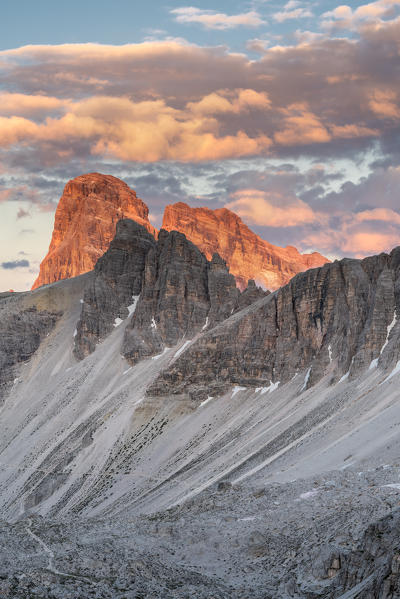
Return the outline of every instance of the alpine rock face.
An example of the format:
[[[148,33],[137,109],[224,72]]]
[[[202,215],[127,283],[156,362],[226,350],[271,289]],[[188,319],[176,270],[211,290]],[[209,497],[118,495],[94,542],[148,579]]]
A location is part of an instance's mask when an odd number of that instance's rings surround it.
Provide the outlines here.
[[[225,260],[231,272],[236,278],[239,286],[243,289],[247,286],[247,281],[253,279],[265,289],[274,290],[284,285],[297,273],[325,264],[329,261],[317,252],[310,254],[300,254],[296,248],[289,246],[284,248],[272,245],[251,231],[235,213],[225,208],[214,210],[206,208],[191,208],[187,204],[181,202],[165,207],[162,227],[168,231],[175,230],[181,232],[201,250],[209,260],[215,251]]]
[[[124,182],[110,175],[92,173],[77,177],[67,183],[57,208],[52,237],[48,253],[40,265],[40,272],[32,288],[80,275],[92,270],[98,260],[109,247],[116,230],[116,222],[127,217],[145,227],[148,232],[156,237],[158,232],[149,222],[147,205]],[[252,280],[265,289],[274,290],[287,283],[294,275],[307,269],[323,265],[328,260],[316,252],[311,254],[300,254],[296,248],[289,246],[285,248],[277,247],[263,240],[250,230],[237,215],[227,209],[211,210],[207,208],[191,208],[182,202],[166,207],[162,226],[164,230],[181,232],[203,252],[207,259],[211,260],[214,253],[218,253],[226,263],[231,273],[235,276],[238,287],[242,290],[246,289],[248,281]]]
[[[104,175],[97,173],[90,173],[75,178],[67,183],[56,210],[53,234],[48,252],[40,266],[40,272],[32,288],[32,290],[42,285],[77,276],[93,269],[97,261],[108,248],[115,235],[117,222],[123,218],[129,218],[144,226],[152,234],[156,233],[148,218],[148,208],[124,182],[110,175]]]
[[[89,597],[198,599],[272,599],[290,597],[294,599],[398,599],[400,595],[400,549],[399,472],[400,415],[398,392],[400,381],[400,249],[362,260],[345,259],[297,274],[284,286],[269,294],[251,280],[242,292],[219,253],[208,257],[181,232],[162,229],[156,238],[136,220],[122,219],[108,248],[90,272],[26,292],[0,294],[0,596],[5,599]]]

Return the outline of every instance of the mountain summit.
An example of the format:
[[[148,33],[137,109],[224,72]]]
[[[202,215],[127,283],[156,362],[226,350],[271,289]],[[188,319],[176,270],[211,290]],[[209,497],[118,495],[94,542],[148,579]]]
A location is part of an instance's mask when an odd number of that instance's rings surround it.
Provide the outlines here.
[[[204,207],[200,208],[192,208],[184,203],[180,202],[166,207],[162,227],[167,230],[176,230],[184,234],[191,241],[210,259],[216,251],[226,262],[230,271],[236,278],[238,284],[243,290],[247,285],[247,281],[253,279],[264,288],[274,290],[284,285],[296,274],[311,268],[319,267],[329,261],[317,252],[310,254],[300,254],[294,246],[281,247],[275,246],[262,239],[244,224],[240,217],[233,212],[225,208],[213,210]]]
[[[108,248],[115,235],[117,222],[124,218],[129,218],[144,226],[153,235],[156,229],[149,223],[147,206],[126,183],[110,175],[91,173],[79,176],[67,183],[57,207],[52,237],[48,252],[40,266],[40,273],[31,289],[63,279],[71,278],[92,270],[98,260]]]
[[[53,233],[48,253],[40,265],[40,272],[32,288],[80,275],[93,269],[97,261],[108,249],[116,231],[116,223],[122,219],[129,218],[144,226],[150,234],[156,235],[156,230],[149,222],[147,206],[126,183],[112,176],[93,173],[80,176],[68,182],[57,207]],[[284,285],[297,273],[325,264],[328,260],[318,253],[301,254],[293,246],[281,247],[275,246],[262,239],[247,227],[236,214],[225,208],[214,210],[207,208],[192,208],[184,203],[180,202],[166,207],[163,220],[162,229],[181,232],[203,252],[208,260],[212,259],[214,253],[218,253],[226,263],[241,290],[245,289],[249,280],[255,280],[257,284],[267,289],[274,290]]]

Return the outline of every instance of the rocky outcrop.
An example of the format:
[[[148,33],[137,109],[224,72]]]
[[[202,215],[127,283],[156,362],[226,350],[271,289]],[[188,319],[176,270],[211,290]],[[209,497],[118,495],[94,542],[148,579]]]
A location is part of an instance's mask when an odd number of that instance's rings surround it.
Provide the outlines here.
[[[238,309],[240,310],[244,308],[249,306],[260,299],[265,297],[271,293],[269,291],[265,291],[261,288],[257,286],[254,280],[249,280],[247,288],[239,295],[238,304]]]
[[[94,276],[89,280],[84,293],[81,315],[77,328],[74,353],[80,359],[93,352],[98,341],[108,335],[119,324],[132,313],[135,308],[138,297],[141,291],[146,257],[147,253],[156,245],[155,239],[144,227],[129,219],[125,219],[118,222],[115,237],[106,253],[98,261],[94,270]]]
[[[108,248],[115,235],[117,221],[127,217],[144,226],[150,233],[155,234],[155,230],[148,220],[148,208],[124,182],[112,176],[95,173],[90,173],[76,178],[68,182],[57,207],[52,237],[48,253],[40,265],[40,273],[31,289],[63,279],[74,277],[92,270],[98,260]]]
[[[171,233],[161,230],[157,245],[147,256],[141,295],[131,326],[127,328],[122,352],[130,361],[135,362],[142,358],[160,353],[164,348],[174,346],[179,339],[186,337],[190,339],[205,323],[209,308],[208,285],[207,287],[208,262],[202,253],[180,233],[175,232]]]
[[[203,331],[224,320],[244,305],[267,293],[252,284],[242,295],[237,288],[234,277],[229,274],[225,262],[216,254],[210,263],[196,246],[180,233],[161,230],[157,241],[140,225],[126,218],[118,223],[116,236],[109,249],[98,261],[92,276],[88,279],[82,302],[81,316],[77,326],[74,352],[78,360],[93,352],[97,343],[130,315],[131,320],[126,328],[122,353],[132,362],[160,353],[164,348],[173,346],[181,339],[192,339],[198,332]]]
[[[124,182],[110,175],[92,173],[79,176],[67,183],[57,207],[52,237],[48,252],[40,266],[40,272],[32,288],[69,278],[91,271],[98,260],[108,248],[115,234],[116,224],[120,219],[129,218],[144,226],[148,232],[156,236],[157,232],[148,220],[148,208]],[[191,208],[182,202],[166,207],[163,222],[163,230],[181,232],[203,252],[207,259],[211,260],[214,253],[218,253],[227,264],[241,290],[246,289],[248,279],[254,279],[257,284],[266,289],[276,289],[285,284],[297,273],[326,263],[327,259],[316,252],[302,255],[293,247],[280,248],[264,241],[249,229],[236,214],[226,209]]]
[[[188,239],[198,246],[208,259],[216,252],[226,261],[230,271],[236,278],[238,284],[241,289],[245,288],[249,279],[254,279],[258,284],[267,289],[274,290],[284,285],[297,273],[326,264],[328,260],[317,252],[310,254],[300,254],[296,248],[289,246],[284,248],[273,245],[262,239],[249,229],[236,214],[225,208],[214,210],[206,208],[192,208],[184,203],[180,202],[173,205],[166,206],[162,227],[169,231],[175,230],[184,233]]]
[[[18,305],[14,306],[0,306],[0,401],[17,375],[18,366],[28,361],[37,350],[41,342],[53,328],[61,314],[49,312],[45,310],[40,311],[33,307],[22,309]]]
[[[235,279],[233,275],[229,273],[225,261],[215,252],[209,265],[208,274],[208,285],[210,300],[210,310],[208,314],[208,318],[207,327],[210,327],[226,319],[238,308],[239,300],[241,294],[236,285]]]
[[[398,508],[387,516],[368,526],[357,548],[352,551],[338,551],[329,557],[324,566],[326,579],[332,579],[332,596],[337,597],[341,591],[340,596],[347,597],[356,597],[360,599],[378,598],[383,599],[394,599],[400,597],[400,544],[399,540],[400,524],[400,513]]]
[[[354,377],[364,370],[378,368],[393,369],[400,360],[400,324],[396,318],[400,313],[400,248],[396,248],[390,255],[384,254],[360,261],[347,259],[299,274],[281,289],[238,313],[202,336],[164,372],[147,392],[155,395],[187,392],[193,397],[202,398],[206,395],[225,391],[234,384],[258,387],[265,387],[285,383],[302,372],[303,379],[300,389],[305,390],[330,372],[331,382]]]
[[[133,364],[141,359],[161,353],[166,347],[171,347],[181,340],[190,340],[198,333],[202,332],[224,320],[239,309],[242,295],[236,286],[235,279],[229,272],[224,261],[215,253],[210,263],[194,244],[187,240],[182,233],[161,230],[157,245],[147,254],[142,290],[136,311],[130,324],[126,329],[122,354]],[[247,302],[251,295],[250,292],[243,301]],[[257,290],[259,294],[265,295],[264,290]]]

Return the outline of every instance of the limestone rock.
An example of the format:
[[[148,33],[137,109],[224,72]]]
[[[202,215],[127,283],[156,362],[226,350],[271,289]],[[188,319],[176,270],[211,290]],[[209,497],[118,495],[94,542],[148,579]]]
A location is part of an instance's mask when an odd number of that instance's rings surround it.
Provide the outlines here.
[[[40,273],[32,288],[79,275],[92,270],[98,260],[108,248],[115,234],[117,222],[124,218],[129,218],[141,224],[152,234],[156,232],[148,220],[148,208],[124,182],[110,175],[104,175],[97,173],[90,173],[76,178],[68,182],[56,210],[54,228],[48,253],[40,265]]]
[[[180,233],[161,230],[157,244],[147,255],[142,290],[136,311],[131,324],[126,330],[123,353],[131,362],[159,353],[166,347],[170,347],[185,337],[189,339],[204,326],[210,307],[208,291],[208,262],[196,246],[186,240],[185,236]]]
[[[247,288],[240,294],[238,301],[238,309],[240,310],[248,306],[271,293],[269,291],[265,291],[260,287],[257,286],[254,280],[249,280]]]
[[[107,335],[124,319],[134,310],[139,295],[141,291],[146,255],[156,244],[154,237],[141,225],[129,219],[125,219],[118,222],[115,237],[106,253],[99,259],[95,267],[94,276],[89,280],[85,290],[83,301],[81,316],[77,326],[77,334],[75,340],[75,355],[80,359],[94,351],[96,343]]]
[[[317,252],[310,254],[300,254],[296,248],[289,246],[284,248],[273,245],[262,239],[248,228],[236,214],[225,208],[214,210],[206,208],[192,208],[184,203],[180,202],[165,208],[162,228],[170,231],[175,230],[181,232],[201,250],[209,260],[216,251],[226,262],[230,271],[236,278],[239,287],[243,290],[246,286],[249,279],[254,279],[258,284],[267,289],[274,290],[284,285],[297,273],[325,264],[329,261]]]
[[[208,315],[208,319],[207,326],[209,327],[228,318],[238,307],[239,298],[241,294],[239,290],[236,286],[235,277],[229,273],[225,262],[218,254],[214,253],[208,269],[208,286],[211,306]]]
[[[53,313],[46,310],[38,311],[35,306],[21,310],[19,304],[3,307],[0,303],[0,401],[3,396],[14,379],[17,373],[16,368],[21,364],[28,361],[36,351],[44,337],[52,330],[58,319],[61,313]]]
[[[332,382],[353,377],[370,368],[394,369],[400,358],[400,247],[390,253],[361,260],[344,259],[297,275],[286,286],[262,300],[257,301],[203,335],[164,372],[148,391],[151,395],[188,392],[191,396],[200,398],[222,392],[234,384],[259,387],[286,383],[302,372],[303,380],[300,390],[305,390],[326,375],[330,375]]]

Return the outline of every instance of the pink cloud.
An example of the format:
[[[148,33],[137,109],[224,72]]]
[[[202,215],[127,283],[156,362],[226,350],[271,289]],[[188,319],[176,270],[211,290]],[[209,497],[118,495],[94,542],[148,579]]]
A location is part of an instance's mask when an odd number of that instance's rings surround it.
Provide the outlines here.
[[[285,116],[284,121],[284,128],[275,133],[274,138],[277,143],[283,145],[298,145],[314,143],[325,143],[331,141],[331,136],[326,128],[317,116],[308,110],[307,105],[299,105],[295,104],[282,111]]]
[[[242,189],[231,194],[232,201],[225,205],[227,208],[233,210],[247,222],[255,225],[273,227],[290,227],[317,222],[318,218],[309,205],[297,198],[284,196],[277,193],[272,193],[255,189]]]

